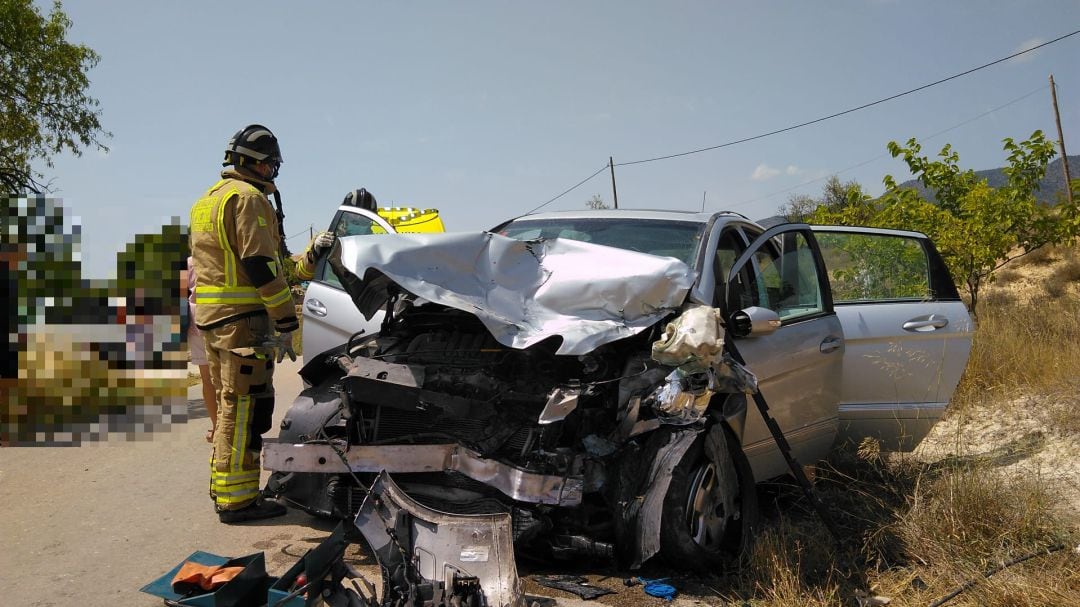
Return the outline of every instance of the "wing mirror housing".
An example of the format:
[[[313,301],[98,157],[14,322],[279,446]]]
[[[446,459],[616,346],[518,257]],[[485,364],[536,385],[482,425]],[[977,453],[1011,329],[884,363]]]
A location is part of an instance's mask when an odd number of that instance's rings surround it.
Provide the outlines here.
[[[752,306],[736,312],[729,318],[728,329],[736,338],[765,336],[771,334],[781,326],[781,321],[778,314],[774,310],[756,306]]]

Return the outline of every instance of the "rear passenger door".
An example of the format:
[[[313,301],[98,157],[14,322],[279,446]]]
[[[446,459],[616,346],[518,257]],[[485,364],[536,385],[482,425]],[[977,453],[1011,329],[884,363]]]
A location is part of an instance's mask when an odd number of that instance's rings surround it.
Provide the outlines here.
[[[813,226],[827,269],[836,313],[842,325],[846,347],[843,359],[843,380],[839,408],[841,438],[857,444],[866,437],[878,439],[886,450],[911,450],[942,415],[964,369],[970,352],[973,327],[971,319],[939,254],[924,234],[906,231],[830,226]]]
[[[383,316],[380,311],[370,321],[366,320],[356,307],[351,298],[344,290],[324,257],[315,268],[315,276],[308,286],[303,306],[303,319],[302,344],[304,361],[347,342],[352,335],[362,330],[366,333],[378,332]],[[329,230],[339,237],[347,236],[388,234],[396,232],[387,222],[376,214],[356,207],[341,206],[333,220]]]

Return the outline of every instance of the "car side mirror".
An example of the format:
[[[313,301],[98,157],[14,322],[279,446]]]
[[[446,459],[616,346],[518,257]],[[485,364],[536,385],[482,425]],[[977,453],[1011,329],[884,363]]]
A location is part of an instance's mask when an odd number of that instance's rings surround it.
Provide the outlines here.
[[[727,330],[736,338],[765,336],[772,333],[782,325],[778,314],[774,310],[756,306],[752,306],[736,312],[730,316]]]

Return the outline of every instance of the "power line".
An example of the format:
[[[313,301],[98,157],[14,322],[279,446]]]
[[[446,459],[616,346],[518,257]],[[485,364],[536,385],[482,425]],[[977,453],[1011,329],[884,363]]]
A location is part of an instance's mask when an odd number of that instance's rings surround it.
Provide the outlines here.
[[[639,160],[619,163],[614,166],[626,166],[640,164],[690,155],[731,146],[768,137],[825,121],[890,101],[970,74],[1006,61],[1060,41],[1080,33],[1080,29],[1049,41],[976,67],[900,93],[812,120],[753,136],[731,141],[721,144],[679,153]]]
[[[296,234],[286,237],[286,240],[290,240],[299,236],[310,230],[312,226],[309,226],[309,228],[296,233]]]
[[[1080,29],[1054,39],[970,69],[909,90],[822,117],[768,132],[716,145],[684,152],[650,158],[613,164],[606,164],[591,175],[554,197],[525,213],[530,214],[548,205],[581,186],[612,166],[628,166],[675,158],[723,148],[764,138],[822,122],[884,103],[956,79],[1048,46],[1080,33]],[[843,170],[851,170],[872,162],[876,158]],[[1035,93],[1033,92],[1005,105],[1009,105]],[[737,206],[760,200],[760,198],[741,203]],[[820,178],[790,189],[794,189],[821,179]],[[765,196],[768,197],[784,191]],[[981,115],[971,120],[979,119]],[[951,128],[957,128],[963,124]]]
[[[605,170],[609,169],[609,164],[606,164],[594,173],[563,192],[540,205],[528,211],[526,214],[531,214],[565,195],[589,181]]]
[[[783,194],[814,183],[822,181],[833,175],[839,175],[891,156],[890,154],[882,154],[822,177],[817,178],[752,199],[746,200],[730,206],[727,208],[732,209],[770,198],[779,194]],[[1049,88],[1048,84],[1044,85],[1019,97],[957,124],[924,137],[916,137],[917,140],[927,141],[967,125],[1026,99]]]

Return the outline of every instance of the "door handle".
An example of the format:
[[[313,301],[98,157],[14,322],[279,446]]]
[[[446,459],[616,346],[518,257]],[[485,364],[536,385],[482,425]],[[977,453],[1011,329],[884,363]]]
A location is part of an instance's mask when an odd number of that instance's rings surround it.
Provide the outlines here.
[[[322,302],[316,299],[309,299],[305,305],[309,312],[318,317],[325,317],[327,314],[327,310],[325,306]]]
[[[905,331],[920,332],[928,332],[943,328],[948,325],[948,319],[941,316],[932,314],[927,317],[914,318],[904,323],[902,327]]]
[[[830,353],[839,349],[843,344],[843,339],[836,337],[827,337],[820,343],[819,349],[821,353]]]

